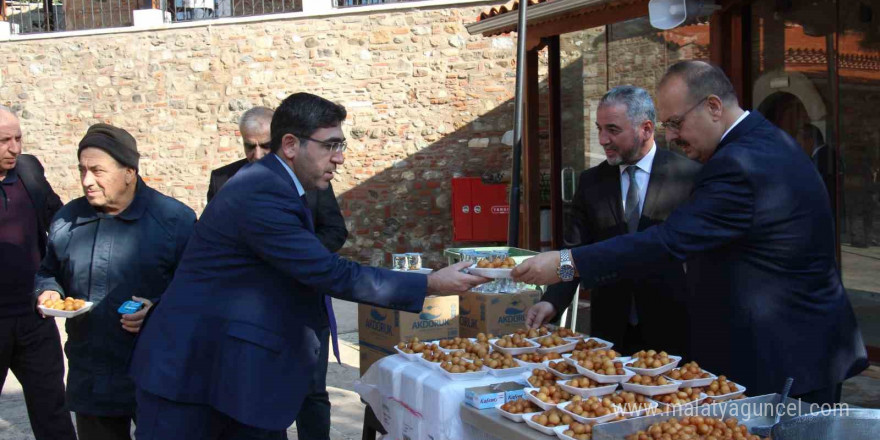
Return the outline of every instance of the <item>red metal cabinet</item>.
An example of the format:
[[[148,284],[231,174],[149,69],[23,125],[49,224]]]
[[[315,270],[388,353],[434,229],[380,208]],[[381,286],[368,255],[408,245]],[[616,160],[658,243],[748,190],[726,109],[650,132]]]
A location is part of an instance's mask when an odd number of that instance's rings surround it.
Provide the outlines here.
[[[509,208],[508,186],[504,184],[484,184],[480,178],[452,178],[453,241],[507,241],[507,236]]]

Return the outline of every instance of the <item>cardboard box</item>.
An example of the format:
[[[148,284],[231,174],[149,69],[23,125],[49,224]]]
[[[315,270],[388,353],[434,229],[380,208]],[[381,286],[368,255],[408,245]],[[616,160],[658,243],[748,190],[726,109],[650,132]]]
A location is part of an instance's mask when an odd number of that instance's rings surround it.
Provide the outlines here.
[[[491,294],[487,293],[467,292],[460,296],[460,337],[474,337],[479,333],[490,333],[496,336],[512,333],[525,326],[526,311],[540,300],[541,292],[537,290],[528,290],[513,294],[509,293]]]
[[[383,350],[378,350],[361,345],[359,349],[360,355],[360,375],[362,376],[369,368],[373,364],[384,357],[395,353]]]
[[[449,296],[431,296],[426,298],[421,313],[410,313],[362,304],[358,306],[359,342],[361,353],[361,361],[360,370],[362,375],[376,360],[385,355],[395,353],[393,347],[402,341],[417,337],[423,341],[428,341],[459,336],[459,298],[456,294]]]
[[[506,382],[497,384],[475,387],[466,389],[465,402],[469,405],[479,409],[484,409],[493,408],[499,404],[519,400],[524,398],[524,391],[525,385],[515,382]]]

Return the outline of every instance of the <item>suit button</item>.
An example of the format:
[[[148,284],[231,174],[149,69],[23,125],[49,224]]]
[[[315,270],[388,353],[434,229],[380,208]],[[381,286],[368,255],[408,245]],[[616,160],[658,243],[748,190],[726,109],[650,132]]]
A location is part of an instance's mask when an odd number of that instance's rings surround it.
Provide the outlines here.
[[[319,349],[315,349],[315,350],[314,352],[316,356],[318,355],[320,350]]]

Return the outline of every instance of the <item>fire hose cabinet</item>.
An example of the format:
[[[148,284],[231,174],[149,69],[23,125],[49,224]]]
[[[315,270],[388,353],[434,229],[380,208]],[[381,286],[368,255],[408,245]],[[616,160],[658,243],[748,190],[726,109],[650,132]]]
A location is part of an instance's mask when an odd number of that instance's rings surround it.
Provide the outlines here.
[[[504,184],[484,184],[480,178],[476,177],[452,178],[452,196],[453,240],[457,242],[467,241],[478,242],[503,242],[507,240],[509,208],[508,185]]]

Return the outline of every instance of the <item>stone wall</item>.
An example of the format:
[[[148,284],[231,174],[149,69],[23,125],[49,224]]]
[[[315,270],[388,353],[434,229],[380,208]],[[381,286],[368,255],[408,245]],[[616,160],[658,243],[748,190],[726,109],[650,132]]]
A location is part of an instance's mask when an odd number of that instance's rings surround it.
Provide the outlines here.
[[[128,129],[137,138],[142,157],[141,174],[150,185],[202,212],[210,170],[243,157],[236,127],[241,113],[255,105],[276,106],[285,96],[301,90],[316,93],[345,105],[350,112],[344,128],[351,145],[335,185],[351,234],[343,253],[364,262],[383,263],[387,253],[407,250],[428,252],[428,264],[439,265],[441,249],[451,245],[450,180],[452,176],[478,176],[485,172],[510,170],[510,148],[500,142],[504,132],[511,129],[515,71],[515,40],[509,36],[490,38],[468,35],[463,25],[472,22],[486,4],[471,6],[187,28],[146,32],[11,42],[0,45],[0,54],[7,61],[0,69],[0,102],[18,109],[25,134],[25,152],[36,154],[46,166],[48,178],[65,201],[80,196],[75,154],[77,142],[91,123],[108,122]]]

